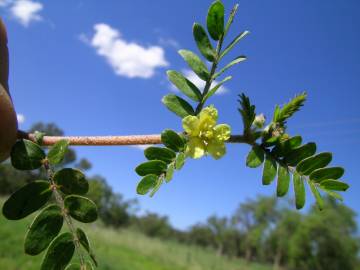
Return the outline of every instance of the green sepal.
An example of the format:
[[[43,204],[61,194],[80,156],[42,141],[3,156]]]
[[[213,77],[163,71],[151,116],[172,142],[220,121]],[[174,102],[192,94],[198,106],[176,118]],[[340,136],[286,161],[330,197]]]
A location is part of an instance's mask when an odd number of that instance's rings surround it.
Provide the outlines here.
[[[188,97],[197,102],[201,101],[202,97],[202,95],[199,89],[189,80],[183,75],[179,72],[173,70],[169,70],[168,72],[167,70],[167,75],[170,81],[184,94]]]
[[[46,156],[44,152],[39,145],[36,144],[31,141],[23,139],[16,142],[12,148],[11,155],[11,163],[13,167],[19,170],[32,170],[37,169],[41,167]]]
[[[327,168],[324,168],[318,169],[312,172],[309,177],[310,180],[315,182],[319,183],[325,180],[334,179],[334,180],[338,179],[342,177],[344,173],[344,169],[341,167],[331,167]]]
[[[331,161],[332,159],[332,154],[329,152],[324,152],[307,158],[303,160],[297,165],[296,170],[299,173],[303,175],[309,175],[314,171],[317,169],[326,167]]]
[[[282,166],[279,166],[278,171],[277,191],[277,195],[278,197],[282,197],[286,195],[288,191],[290,182],[290,174],[287,168]]]
[[[154,174],[150,174],[145,176],[140,180],[140,181],[137,186],[137,194],[141,195],[145,195],[146,194],[152,189],[155,187],[157,182],[158,176]]]
[[[187,63],[189,67],[193,70],[198,77],[203,80],[206,81],[209,79],[209,75],[210,77],[209,71],[206,65],[196,54],[191,51],[187,50],[179,50],[179,53]]]
[[[180,97],[173,94],[167,94],[169,95],[165,95],[162,99],[162,103],[171,111],[180,117],[183,118],[189,115],[194,115],[195,113],[193,107],[185,100]]]
[[[72,217],[77,220],[84,223],[89,223],[93,222],[97,219],[98,215],[97,208],[94,202],[87,198],[81,196],[75,195],[68,195],[70,196],[66,196],[64,201],[64,205],[66,209],[71,216]]]
[[[54,144],[48,153],[47,158],[50,164],[54,165],[58,164],[62,162],[68,149],[69,143],[69,141],[67,140],[61,140]]]
[[[210,35],[215,41],[219,40],[224,33],[224,13],[225,11],[224,6],[221,1],[220,2],[219,0],[212,3],[208,11],[207,20],[207,28]]]
[[[38,255],[49,246],[51,242],[59,233],[63,225],[63,217],[61,209],[59,206],[52,204],[43,209],[35,218],[30,226],[28,231],[25,237],[24,248],[26,254],[33,255]]]
[[[73,237],[71,233],[67,232],[60,235],[51,243],[44,258],[41,266],[41,270],[61,270],[65,268],[70,262],[74,254],[75,246]]]
[[[178,134],[174,131],[169,129],[165,129],[161,134],[161,140],[162,142],[166,147],[171,149],[175,151],[176,152],[178,152],[184,149],[185,143],[184,139]]]
[[[138,175],[143,176],[150,174],[154,174],[159,176],[165,172],[167,168],[167,164],[163,161],[159,160],[150,160],[152,161],[148,161],[141,164],[136,167],[135,170]]]
[[[27,216],[36,211],[46,204],[51,197],[52,193],[49,182],[41,180],[37,180],[26,185],[21,188],[11,195],[4,204],[2,210],[5,217],[10,220],[18,220],[23,218]]]
[[[306,198],[305,188],[304,181],[301,176],[297,173],[295,172],[293,175],[293,179],[295,198],[295,204],[297,209],[301,209],[304,207]]]
[[[54,182],[58,185],[61,191],[65,194],[74,194],[83,195],[87,193],[89,189],[89,184],[85,177],[85,176],[80,170],[76,169],[69,168],[65,168],[56,172],[53,177]]]
[[[208,61],[213,62],[215,61],[216,55],[214,48],[212,46],[208,36],[205,30],[200,24],[196,23],[194,23],[193,28],[193,35],[196,42],[198,48],[201,53]]]
[[[246,161],[246,165],[251,168],[255,168],[260,166],[264,161],[264,156],[265,154],[263,150],[260,146],[254,145],[256,146],[253,146],[247,157]]]
[[[168,148],[166,148],[151,146],[152,147],[148,147],[144,152],[145,157],[149,160],[159,160],[163,161],[167,163],[171,163],[175,158],[176,157],[176,153],[172,150]]]
[[[262,181],[263,185],[269,185],[275,179],[277,172],[277,164],[275,160],[269,155],[266,155],[263,169]]]

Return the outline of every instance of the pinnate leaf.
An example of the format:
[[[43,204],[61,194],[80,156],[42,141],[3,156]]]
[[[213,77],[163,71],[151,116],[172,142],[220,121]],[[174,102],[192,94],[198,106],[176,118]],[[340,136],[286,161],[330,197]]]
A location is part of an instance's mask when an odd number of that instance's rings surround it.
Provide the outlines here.
[[[250,33],[249,31],[245,31],[241,33],[237,36],[235,38],[224,50],[221,54],[220,57],[220,59],[226,55],[237,43]]]

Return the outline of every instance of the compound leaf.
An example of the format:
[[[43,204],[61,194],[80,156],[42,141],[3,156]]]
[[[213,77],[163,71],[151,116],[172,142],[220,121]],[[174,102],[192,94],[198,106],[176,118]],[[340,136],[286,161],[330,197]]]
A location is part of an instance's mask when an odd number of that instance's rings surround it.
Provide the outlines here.
[[[247,59],[246,56],[238,56],[218,72],[214,75],[214,79],[220,76],[221,75],[230,68],[235,65],[246,60]]]

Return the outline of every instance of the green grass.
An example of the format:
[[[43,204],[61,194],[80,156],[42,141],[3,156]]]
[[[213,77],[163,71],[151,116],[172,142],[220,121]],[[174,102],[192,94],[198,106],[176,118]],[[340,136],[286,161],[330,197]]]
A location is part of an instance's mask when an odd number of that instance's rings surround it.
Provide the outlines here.
[[[214,251],[201,249],[201,248],[183,245],[175,242],[149,238],[143,235],[127,229],[118,231],[105,228],[98,224],[83,226],[93,244],[93,248],[96,254],[100,265],[97,269],[104,270],[214,270],[268,270],[272,268],[255,264],[247,264],[241,260],[230,259],[216,256]],[[0,269],[9,270],[38,270],[40,265],[43,254],[33,257],[24,254],[23,249],[23,239],[27,228],[31,222],[31,217],[20,221],[8,221],[1,215],[0,220]]]

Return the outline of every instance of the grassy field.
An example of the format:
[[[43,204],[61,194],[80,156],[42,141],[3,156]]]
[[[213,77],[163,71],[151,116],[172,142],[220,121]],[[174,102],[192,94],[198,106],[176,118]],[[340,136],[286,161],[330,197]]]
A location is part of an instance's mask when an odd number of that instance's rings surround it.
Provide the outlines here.
[[[163,241],[156,239],[152,239],[138,233],[128,230],[115,231],[103,227],[100,225],[97,224],[84,227],[88,234],[100,264],[97,269],[104,270],[214,270],[268,270],[272,268],[254,264],[247,264],[241,260],[232,260],[222,257],[217,257],[213,251],[188,246],[169,241]],[[23,240],[27,226],[30,226],[31,218],[20,221],[9,221],[0,216],[0,270],[38,270],[40,265],[43,254],[33,257],[24,254],[23,249]]]

